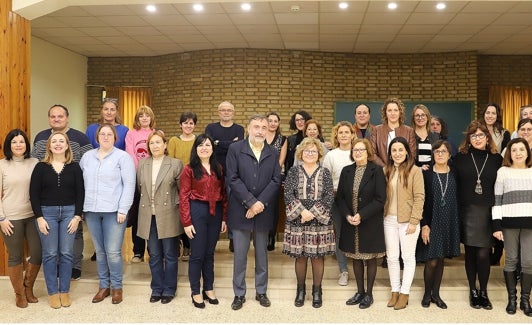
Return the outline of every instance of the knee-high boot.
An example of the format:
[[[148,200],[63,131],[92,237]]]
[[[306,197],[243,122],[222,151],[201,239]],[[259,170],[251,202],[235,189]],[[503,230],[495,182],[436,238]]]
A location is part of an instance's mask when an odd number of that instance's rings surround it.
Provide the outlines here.
[[[514,314],[516,313],[517,303],[517,294],[516,283],[515,272],[511,272],[503,271],[504,275],[506,287],[508,295],[508,303],[506,308],[506,312],[509,314]]]
[[[11,282],[15,293],[16,299],[16,306],[22,308],[26,308],[28,305],[24,288],[23,277],[23,265],[22,263],[15,266],[8,267],[8,271]]]
[[[532,274],[523,273],[522,275],[521,282],[521,294],[520,309],[523,310],[524,314],[527,316],[532,316],[532,308],[530,304],[530,295],[532,283]]]
[[[36,278],[39,271],[41,267],[41,265],[34,264],[28,263],[25,274],[24,280],[25,294],[28,302],[31,303],[37,303],[38,299],[34,296],[33,289]]]

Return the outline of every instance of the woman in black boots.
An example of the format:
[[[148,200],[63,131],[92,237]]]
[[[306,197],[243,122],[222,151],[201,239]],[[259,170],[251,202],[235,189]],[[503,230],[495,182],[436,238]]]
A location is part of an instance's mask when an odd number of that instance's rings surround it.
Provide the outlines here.
[[[364,309],[370,307],[373,302],[372,291],[377,271],[377,259],[384,256],[386,250],[384,236],[383,215],[386,196],[386,182],[382,168],[372,162],[374,155],[371,143],[366,139],[354,139],[351,158],[355,163],[343,168],[339,180],[336,200],[342,222],[339,247],[347,257],[353,258],[353,267],[357,285],[357,291],[355,295],[346,301],[347,306],[359,304],[359,308]],[[367,287],[364,289],[364,264],[367,264]]]
[[[494,188],[497,172],[501,165],[502,159],[492,138],[487,127],[478,121],[472,121],[466,129],[465,137],[460,146],[459,151],[452,161],[457,173],[459,210],[461,223],[461,240],[465,247],[465,267],[470,289],[470,306],[476,309],[483,308],[488,310],[492,309],[492,305],[488,297],[487,288],[490,272],[490,253],[493,242],[492,217],[492,207],[495,201]],[[478,291],[476,285],[477,276],[480,287]]]
[[[294,304],[298,307],[303,306],[306,292],[305,283],[308,260],[310,258],[312,266],[313,279],[312,300],[312,307],[319,308],[322,304],[322,291],[321,286],[324,270],[324,256],[335,254],[335,236],[330,211],[334,199],[332,177],[329,170],[319,165],[318,161],[323,157],[323,147],[318,139],[308,137],[303,140],[296,151],[296,158],[304,162],[291,168],[288,172],[285,184],[286,217],[283,249],[282,253],[295,258],[295,269],[297,280],[297,294]]]

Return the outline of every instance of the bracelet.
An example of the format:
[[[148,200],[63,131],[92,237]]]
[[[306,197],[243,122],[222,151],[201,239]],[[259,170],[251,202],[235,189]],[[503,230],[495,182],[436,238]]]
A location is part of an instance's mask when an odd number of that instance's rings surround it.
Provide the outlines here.
[[[5,215],[4,217],[0,217],[0,222],[7,220],[6,219]]]

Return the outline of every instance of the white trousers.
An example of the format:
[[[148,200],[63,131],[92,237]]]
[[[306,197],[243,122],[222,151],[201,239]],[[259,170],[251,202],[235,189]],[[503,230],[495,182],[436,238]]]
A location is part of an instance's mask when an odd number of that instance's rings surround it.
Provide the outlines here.
[[[414,233],[407,235],[406,233],[409,223],[397,223],[397,216],[386,216],[384,219],[384,227],[386,250],[388,269],[392,292],[398,292],[404,294],[409,294],[412,282],[414,277],[416,265],[415,255],[417,242],[420,230],[419,223]],[[401,254],[404,265],[402,282],[401,279],[401,272],[399,258]]]

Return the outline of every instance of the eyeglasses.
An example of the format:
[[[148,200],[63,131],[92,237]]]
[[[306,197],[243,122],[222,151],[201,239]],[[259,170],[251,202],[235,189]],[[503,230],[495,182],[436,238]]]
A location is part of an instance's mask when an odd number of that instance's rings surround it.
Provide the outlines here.
[[[295,122],[303,122],[306,120],[303,118],[297,118],[296,117]]]
[[[443,149],[441,150],[434,150],[434,154],[437,155],[443,155],[447,153],[448,153],[448,151]]]
[[[413,116],[417,119],[422,119],[426,118],[426,114],[417,114]]]
[[[114,134],[112,133],[99,132],[101,133],[97,134],[102,137],[114,137]]]
[[[528,132],[528,133],[532,132],[532,128],[520,128],[519,131],[525,133],[523,132]]]
[[[358,148],[354,148],[353,147],[352,152],[357,153],[362,153],[368,150],[364,148],[365,149]]]
[[[235,111],[232,109],[219,109],[218,111],[223,113],[227,113]]]
[[[317,155],[318,153],[318,151],[312,150],[304,150],[303,153],[307,155]]]
[[[480,134],[472,134],[470,135],[470,139],[474,140],[475,139],[481,140],[485,138],[486,136],[486,134],[482,133],[478,133]]]

